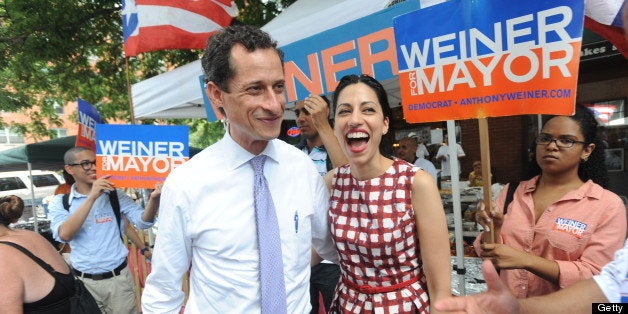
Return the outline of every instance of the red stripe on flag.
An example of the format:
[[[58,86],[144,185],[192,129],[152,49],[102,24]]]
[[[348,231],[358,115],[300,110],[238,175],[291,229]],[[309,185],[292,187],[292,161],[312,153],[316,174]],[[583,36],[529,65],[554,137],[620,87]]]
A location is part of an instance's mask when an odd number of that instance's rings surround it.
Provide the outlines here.
[[[217,30],[230,24],[233,18],[225,8],[213,1],[209,0],[198,1],[182,0],[136,0],[138,18],[141,26],[142,12],[143,6],[156,6],[163,7],[166,12],[171,8],[176,8],[200,15],[216,23],[219,27],[213,27],[209,26],[203,33],[191,33],[168,24],[173,22],[168,20],[168,16],[163,16],[163,21],[164,25],[145,27],[140,27],[136,35],[129,37],[124,44],[125,57],[131,57],[143,52],[170,49],[203,49],[209,36]],[[215,0],[227,5],[229,7],[235,7],[232,0]]]
[[[165,26],[145,27],[140,28],[140,35],[129,37],[125,43],[124,50],[127,57],[133,56],[143,52],[158,50],[173,49],[204,49],[207,40],[213,32],[201,33],[191,33],[169,25],[163,25]]]
[[[138,7],[138,14],[141,10],[141,5],[151,5],[178,8],[204,16],[218,24],[224,27],[228,26],[231,22],[232,18],[224,8],[212,1],[207,0],[203,1],[191,1],[187,0],[185,1],[181,0],[177,1],[169,0],[137,0],[136,4]],[[224,1],[230,4],[233,1]]]
[[[585,15],[584,27],[596,33],[608,41],[616,47],[622,54],[626,58],[628,58],[628,42],[625,37],[623,29],[618,27],[606,25],[600,23],[592,19]]]

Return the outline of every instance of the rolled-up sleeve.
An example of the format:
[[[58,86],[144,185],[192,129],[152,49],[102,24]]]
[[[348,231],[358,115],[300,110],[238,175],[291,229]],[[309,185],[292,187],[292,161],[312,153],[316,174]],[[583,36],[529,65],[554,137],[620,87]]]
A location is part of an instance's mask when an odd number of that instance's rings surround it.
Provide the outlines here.
[[[601,212],[600,219],[596,229],[591,235],[590,239],[583,250],[580,258],[574,261],[555,260],[558,265],[560,274],[559,279],[559,284],[561,288],[568,286],[584,279],[587,279],[599,273],[601,269],[605,264],[613,259],[613,254],[622,247],[626,234],[626,210],[620,199],[616,197],[616,201],[611,201],[607,207],[596,212]]]
[[[62,200],[63,194],[58,194],[60,195],[55,195],[48,205],[48,216],[50,219],[50,225],[53,236],[55,240],[62,243],[67,243],[59,237],[59,229],[62,224],[70,217],[70,212],[63,207]]]
[[[628,284],[628,240],[624,242],[624,247],[616,252],[614,260],[604,266],[600,274],[593,277],[593,278],[600,288],[610,303],[617,303],[621,302],[621,287]]]
[[[130,197],[123,191],[117,188],[117,193],[121,211],[137,228],[141,229],[145,229],[149,228],[153,226],[154,222],[147,222],[142,220],[142,216],[144,209],[140,206]]]

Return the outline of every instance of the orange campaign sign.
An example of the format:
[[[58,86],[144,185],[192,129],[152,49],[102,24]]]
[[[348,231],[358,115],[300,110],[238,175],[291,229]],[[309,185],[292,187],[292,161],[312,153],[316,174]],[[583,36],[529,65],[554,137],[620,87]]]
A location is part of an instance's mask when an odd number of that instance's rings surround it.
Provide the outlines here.
[[[96,150],[97,176],[110,175],[110,179],[118,188],[154,188],[157,183],[162,182],[172,170],[189,159],[189,128],[184,126],[132,125],[117,125],[97,124],[96,128],[97,140]]]
[[[393,20],[404,118],[411,123],[529,114],[573,114],[575,102],[584,11],[584,2],[575,0],[541,1],[526,2],[526,5],[507,0],[482,0],[478,1],[450,1],[400,16]]]

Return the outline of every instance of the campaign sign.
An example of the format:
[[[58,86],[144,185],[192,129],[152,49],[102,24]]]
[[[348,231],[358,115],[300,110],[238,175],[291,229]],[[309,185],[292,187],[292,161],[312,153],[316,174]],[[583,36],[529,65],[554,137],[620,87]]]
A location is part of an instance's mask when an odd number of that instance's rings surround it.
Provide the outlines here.
[[[523,6],[520,2],[508,0],[484,0],[466,1],[454,0],[399,16],[393,20],[404,117],[410,123],[529,114],[572,114],[574,110],[584,13],[584,0],[552,0],[528,1]]]
[[[284,68],[288,101],[303,99],[310,94],[325,94],[334,91],[340,79],[344,76],[350,74],[368,74],[381,81],[394,78],[398,74],[395,41],[392,25],[394,17],[419,9],[420,1],[405,1],[372,14],[290,44],[280,48],[284,53]]]
[[[95,125],[103,123],[99,113],[92,105],[85,101],[77,97],[78,107],[78,133],[76,137],[75,146],[80,146],[89,148],[95,151]]]
[[[189,159],[189,128],[185,126],[128,125],[116,125],[100,124],[96,126],[97,135],[96,148],[97,176],[111,175],[110,179],[117,187],[126,188],[154,188],[155,184],[163,181],[172,170]]]

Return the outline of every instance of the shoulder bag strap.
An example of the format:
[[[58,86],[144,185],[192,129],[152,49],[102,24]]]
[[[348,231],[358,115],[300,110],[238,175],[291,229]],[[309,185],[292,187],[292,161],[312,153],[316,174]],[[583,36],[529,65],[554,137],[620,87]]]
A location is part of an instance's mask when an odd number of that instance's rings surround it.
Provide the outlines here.
[[[63,194],[62,198],[62,202],[63,206],[66,211],[69,211],[70,206],[69,201],[69,193],[65,194]]]
[[[114,214],[116,218],[117,225],[120,233],[120,237],[122,240],[122,231],[120,228],[120,222],[121,218],[120,205],[116,189],[114,189],[108,194],[109,196],[110,203],[112,207]]]
[[[38,264],[45,270],[52,275],[54,271],[55,272],[54,268],[47,263],[42,260],[38,257],[33,254],[25,248],[17,244],[12,242],[0,241],[1,244],[5,244],[13,247],[19,250],[23,253],[29,257]]]

